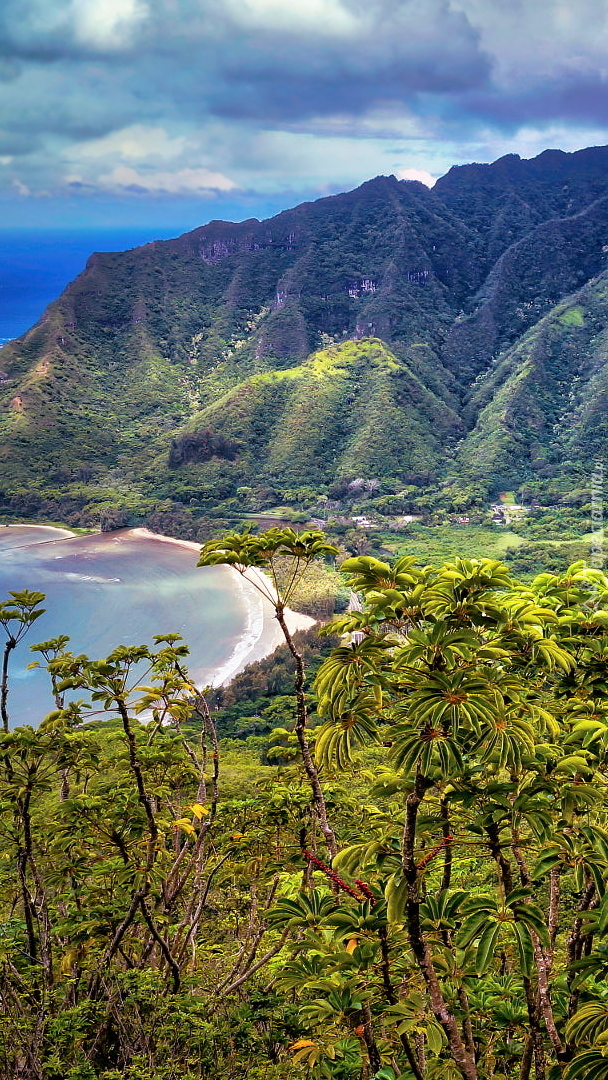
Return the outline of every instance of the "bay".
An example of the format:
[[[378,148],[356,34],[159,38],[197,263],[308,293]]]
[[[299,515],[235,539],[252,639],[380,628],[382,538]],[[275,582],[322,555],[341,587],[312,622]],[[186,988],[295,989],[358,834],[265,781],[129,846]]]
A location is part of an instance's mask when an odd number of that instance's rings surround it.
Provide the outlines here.
[[[0,600],[9,599],[8,591],[34,590],[46,593],[45,612],[11,656],[9,710],[12,726],[27,724],[35,726],[54,708],[47,672],[27,668],[36,658],[28,646],[68,633],[71,652],[84,653],[97,660],[119,645],[151,644],[154,634],[180,633],[190,648],[189,669],[199,685],[223,682],[248,662],[258,658],[275,648],[274,625],[269,626],[264,603],[255,589],[226,567],[197,568],[198,546],[163,538],[137,529],[81,536],[47,526],[0,526]]]

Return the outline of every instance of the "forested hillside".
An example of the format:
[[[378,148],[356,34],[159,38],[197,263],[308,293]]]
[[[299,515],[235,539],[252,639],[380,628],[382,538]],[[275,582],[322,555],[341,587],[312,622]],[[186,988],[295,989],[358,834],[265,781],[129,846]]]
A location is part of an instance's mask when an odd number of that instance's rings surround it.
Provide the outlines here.
[[[291,661],[293,693],[270,700],[257,732],[244,741],[218,739],[216,704],[188,679],[186,647],[177,636],[157,637],[153,647],[120,647],[102,660],[71,653],[67,637],[35,644],[34,655],[48,671],[51,712],[37,729],[9,726],[10,693],[3,684],[0,768],[0,1004],[0,1071],[10,1080],[349,1080],[607,1080],[608,835],[604,812],[608,741],[608,691],[605,678],[608,578],[577,563],[564,575],[541,574],[524,587],[498,561],[456,559],[442,566],[419,565],[410,556],[388,563],[364,555],[342,565],[346,583],[361,596],[362,607],[333,624],[343,641],[316,655],[285,632],[285,648],[276,672],[276,689],[285,691],[285,658]],[[321,533],[274,530],[258,537],[236,532],[205,544],[199,565],[228,563],[244,574],[261,567],[273,576],[277,620],[309,566],[336,553]],[[7,641],[33,629],[43,594],[17,592],[0,610]],[[304,666],[311,658],[317,671],[313,686]],[[255,691],[255,679],[245,677],[240,691]]]
[[[201,514],[225,514],[290,502],[294,484],[326,495],[333,484],[360,478],[390,481],[394,495],[407,485],[429,492],[446,480],[476,480],[487,496],[536,480],[575,476],[603,447],[602,344],[608,320],[604,286],[608,233],[608,147],[567,154],[551,150],[528,162],[511,155],[493,164],[455,167],[430,190],[420,183],[379,176],[354,191],[297,207],[267,221],[213,222],[183,236],[120,254],[93,255],[83,273],[46,312],[38,325],[0,352],[2,486],[7,511],[68,517],[77,523],[148,520],[149,515],[187,505]]]

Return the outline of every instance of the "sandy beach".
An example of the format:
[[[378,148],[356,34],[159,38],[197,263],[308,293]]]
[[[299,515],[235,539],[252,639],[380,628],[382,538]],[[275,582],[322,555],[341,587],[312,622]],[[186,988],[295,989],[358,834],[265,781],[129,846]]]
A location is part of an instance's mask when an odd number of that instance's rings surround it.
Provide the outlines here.
[[[104,656],[119,641],[126,644],[162,629],[180,633],[190,648],[189,668],[192,679],[199,687],[225,685],[249,664],[267,657],[285,641],[272,605],[273,587],[269,576],[254,567],[244,576],[228,565],[196,570],[201,545],[139,528],[74,535],[68,529],[41,525],[11,525],[0,530],[0,550],[4,567],[4,589],[29,587],[32,580],[47,597],[46,636],[67,632],[79,642],[78,650]],[[26,670],[29,658],[26,653],[20,661],[24,670],[12,693],[24,692],[23,709],[33,701],[32,682],[36,674]],[[291,632],[311,628],[316,620],[288,609],[284,616]],[[67,630],[61,613],[73,605]],[[204,618],[204,604],[215,605],[209,619]],[[209,624],[217,626],[214,638],[209,638]],[[40,686],[41,699],[46,699],[46,686]],[[223,610],[231,613],[226,621]]]
[[[237,674],[247,666],[272,654],[276,648],[284,643],[284,637],[276,618],[270,597],[275,593],[270,577],[258,568],[250,568],[245,576],[227,565],[225,570],[233,588],[237,589],[251,608],[256,608],[262,618],[256,620],[252,613],[250,630],[245,639],[237,645],[231,657],[214,673],[210,683],[214,686],[226,685]],[[180,546],[200,555],[201,545],[191,541],[182,540],[155,533],[145,528],[128,529],[132,535]],[[311,617],[286,608],[285,621],[290,633],[310,629],[317,622]]]

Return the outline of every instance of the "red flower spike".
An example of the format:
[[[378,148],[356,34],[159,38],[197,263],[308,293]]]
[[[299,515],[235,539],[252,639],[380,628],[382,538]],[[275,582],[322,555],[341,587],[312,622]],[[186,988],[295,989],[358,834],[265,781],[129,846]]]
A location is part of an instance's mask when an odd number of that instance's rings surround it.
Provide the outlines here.
[[[356,879],[354,884],[358,885],[360,890],[364,897],[368,899],[373,907],[376,903],[376,899],[373,894],[369,886],[364,882],[358,879]]]
[[[441,850],[454,840],[454,836],[448,836],[443,838],[441,842],[434,848],[430,851],[420,863],[416,864],[416,869],[419,870],[423,869]]]
[[[368,886],[364,882],[356,881],[363,895],[361,895],[349,885],[339,877],[337,873],[327,866],[306,848],[302,848],[302,853],[309,862],[333,881],[335,885],[353,897],[357,902],[364,903],[366,899],[371,901],[372,905],[376,902]]]

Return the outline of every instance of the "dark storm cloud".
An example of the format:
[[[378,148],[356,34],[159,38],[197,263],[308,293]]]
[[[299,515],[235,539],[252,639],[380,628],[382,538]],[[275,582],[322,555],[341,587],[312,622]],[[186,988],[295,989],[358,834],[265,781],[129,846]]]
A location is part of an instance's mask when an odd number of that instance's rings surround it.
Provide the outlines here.
[[[537,82],[532,79],[529,85],[519,88],[514,88],[507,96],[495,90],[481,93],[463,94],[455,104],[454,113],[485,120],[511,131],[524,123],[549,121],[559,118],[563,122],[605,125],[608,121],[608,78],[599,74],[579,75],[569,72],[558,79],[554,78]]]
[[[329,112],[362,113],[379,101],[413,102],[419,93],[458,93],[487,85],[491,61],[480,48],[477,35],[464,16],[452,14],[446,4],[427,5],[423,22],[417,4],[394,4],[381,17],[369,18],[375,6],[368,7],[368,17],[355,23],[351,34],[338,37],[287,29],[256,32],[226,51],[217,64],[218,81],[210,93],[209,106],[217,115],[264,119],[299,119],[305,116],[322,116]]]
[[[422,19],[418,3],[406,2],[355,4],[326,4],[328,19],[325,24],[292,13],[278,23],[266,4],[223,5],[184,3],[171,16],[162,1],[147,5],[128,0],[112,5],[102,1],[108,17],[91,18],[82,4],[59,3],[49,15],[47,4],[11,1],[3,10],[0,25],[0,56],[18,62],[13,78],[23,73],[43,90],[44,70],[54,69],[69,95],[79,91],[83,113],[90,106],[96,67],[107,73],[104,100],[110,116],[121,97],[130,98],[132,121],[145,112],[170,113],[177,103],[192,117],[205,112],[235,118],[298,118],[339,110],[361,112],[383,98],[406,101],[418,92],[459,92],[486,84],[490,62],[480,49],[477,35],[463,14],[454,14],[443,0],[429,0]],[[40,97],[42,127],[49,120]],[[119,121],[125,123],[126,111],[121,107]]]
[[[448,65],[420,57],[410,60],[403,58],[362,70],[351,63],[329,62],[324,65],[316,60],[314,76],[310,70],[283,69],[277,64],[253,71],[235,62],[223,66],[221,84],[213,88],[209,95],[209,108],[214,115],[242,119],[275,120],[299,120],[306,116],[320,117],[333,112],[361,114],[380,101],[400,101],[412,107],[420,93],[459,93],[486,81],[487,65],[481,57],[473,57],[470,62]]]
[[[317,183],[338,176],[336,158],[342,158],[344,179],[355,171],[355,141],[377,144],[376,165],[368,148],[359,168],[379,171],[385,157],[410,154],[406,164],[435,160],[438,172],[453,143],[491,154],[503,135],[536,125],[537,138],[559,126],[575,132],[608,125],[608,94],[604,59],[608,42],[608,13],[603,0],[577,0],[576,12],[561,0],[523,0],[510,6],[487,0],[263,0],[80,0],[5,0],[0,11],[0,151],[6,184],[85,190],[115,183],[124,191],[179,190],[212,181],[223,191],[236,182],[245,189],[263,181],[285,190],[307,167]]]

